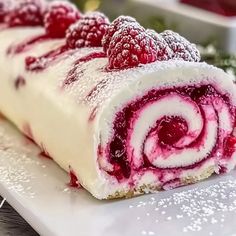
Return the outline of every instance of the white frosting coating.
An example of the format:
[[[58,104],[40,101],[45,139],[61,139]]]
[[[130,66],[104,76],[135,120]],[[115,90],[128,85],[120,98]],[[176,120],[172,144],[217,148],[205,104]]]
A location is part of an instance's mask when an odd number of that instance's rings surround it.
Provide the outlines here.
[[[180,61],[158,62],[132,69],[121,71],[108,72],[104,70],[107,63],[107,58],[98,58],[79,65],[74,75],[79,79],[63,89],[62,85],[75,60],[86,55],[91,52],[101,51],[101,48],[83,49],[77,50],[73,55],[67,56],[43,71],[37,73],[25,71],[24,61],[26,56],[39,56],[63,44],[65,40],[52,40],[39,43],[26,52],[13,56],[5,56],[8,47],[29,37],[43,33],[41,28],[19,28],[15,29],[7,29],[0,32],[0,67],[1,75],[0,98],[0,109],[21,131],[26,123],[30,125],[35,141],[39,144],[43,144],[55,161],[68,172],[70,165],[76,174],[81,184],[96,197],[100,199],[106,198],[110,195],[114,195],[116,191],[128,191],[130,187],[128,180],[118,184],[117,180],[101,169],[112,170],[112,166],[104,156],[98,160],[97,149],[99,144],[105,147],[113,133],[112,125],[115,113],[129,102],[141,96],[152,88],[163,88],[176,86],[180,87],[193,84],[213,84],[223,94],[227,92],[233,104],[236,105],[236,95],[233,82],[229,76],[221,70],[203,63],[192,63]],[[173,104],[170,100],[168,108],[165,104],[153,104],[152,111],[146,110],[141,115],[137,121],[131,141],[136,156],[137,166],[139,163],[140,145],[143,139],[142,132],[146,132],[149,124],[154,122],[160,116],[164,114],[181,114],[190,122],[189,130],[198,131],[202,126],[201,117],[195,114],[190,105],[184,105],[179,109],[181,101],[173,98]],[[188,157],[193,154],[197,161],[201,160],[214,145],[217,125],[214,119],[208,125],[208,141],[201,151],[192,150],[174,155],[171,159],[156,159],[153,164],[160,167],[181,166],[188,164]],[[145,184],[158,185],[158,181],[152,172],[138,173],[132,177],[135,182],[135,188]],[[224,111],[219,117],[222,129],[227,133],[231,132],[233,128],[228,113],[227,107],[223,107]],[[14,81],[19,75],[26,79],[26,85],[16,90],[14,86]],[[190,170],[181,174],[181,178],[198,173],[199,170]],[[98,107],[97,113],[93,121],[88,121],[94,107]],[[210,160],[202,166],[214,166],[214,162]],[[174,177],[170,174],[165,177],[167,181]],[[206,107],[206,112],[212,112],[211,108]],[[100,82],[98,89],[91,92]],[[152,145],[152,140],[146,145]],[[151,148],[147,148],[148,153]]]

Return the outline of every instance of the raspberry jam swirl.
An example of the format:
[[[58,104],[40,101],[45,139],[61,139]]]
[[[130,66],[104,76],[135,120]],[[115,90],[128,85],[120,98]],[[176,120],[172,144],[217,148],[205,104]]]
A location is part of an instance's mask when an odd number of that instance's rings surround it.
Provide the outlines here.
[[[116,114],[113,121],[113,132],[106,147],[99,147],[98,155],[102,156],[106,156],[106,161],[98,160],[101,166],[110,176],[114,176],[119,182],[130,180],[138,173],[142,174],[150,170],[157,180],[163,187],[171,183],[175,187],[182,184],[179,181],[182,174],[186,173],[190,170],[200,170],[207,163],[211,161],[216,168],[216,172],[222,172],[227,171],[227,167],[226,163],[232,158],[235,150],[235,139],[232,134],[234,126],[235,109],[231,104],[229,97],[225,94],[221,94],[212,84],[202,84],[197,86],[190,85],[185,87],[179,87],[160,89],[154,89],[150,90],[143,95],[129,102],[121,109]]]

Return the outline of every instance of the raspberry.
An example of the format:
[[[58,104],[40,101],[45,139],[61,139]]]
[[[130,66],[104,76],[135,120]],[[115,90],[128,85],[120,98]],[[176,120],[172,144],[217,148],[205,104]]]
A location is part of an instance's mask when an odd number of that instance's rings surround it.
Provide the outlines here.
[[[12,1],[8,0],[0,0],[0,22],[4,22],[5,20],[6,15],[8,14],[10,10],[12,5]]]
[[[195,44],[191,44],[188,40],[181,36],[177,33],[170,30],[166,30],[160,34],[168,44],[169,46],[172,50],[174,52],[173,59],[182,59],[186,61],[190,61],[197,62],[201,60],[200,53],[196,47],[196,45]]]
[[[47,34],[52,37],[58,38],[62,38],[65,36],[66,32],[70,25],[74,23],[81,18],[82,14],[80,12],[75,6],[75,5],[68,2],[60,1],[55,1],[50,4],[50,5],[48,10],[45,15],[44,20],[44,24],[46,31]]]
[[[122,27],[126,24],[133,23],[138,23],[134,18],[127,16],[121,16],[117,18],[109,25],[109,26],[102,40],[102,45],[105,53],[107,52],[111,39],[115,32],[116,32]]]
[[[153,62],[157,60],[157,46],[153,38],[152,38],[146,33],[144,29],[136,24],[129,24],[122,28],[114,34],[111,41],[107,52],[109,61],[108,69],[122,69],[129,68],[137,66],[141,63],[141,64],[145,64]]]
[[[43,12],[45,5],[44,1],[38,0],[22,0],[18,2],[17,2],[13,10],[9,12],[9,14],[5,17],[5,21],[9,24],[8,25],[12,27],[17,26],[30,26],[43,25]]]
[[[158,60],[162,61],[171,59],[172,58],[174,54],[173,52],[167,43],[158,33],[153,30],[149,29],[147,29],[146,32],[148,35],[154,39],[157,45],[157,54]]]
[[[109,24],[109,19],[103,14],[99,12],[93,12],[85,15],[77,22],[69,27],[66,34],[66,40],[67,44],[70,48],[91,47],[97,47],[101,46],[101,41],[104,34]]]

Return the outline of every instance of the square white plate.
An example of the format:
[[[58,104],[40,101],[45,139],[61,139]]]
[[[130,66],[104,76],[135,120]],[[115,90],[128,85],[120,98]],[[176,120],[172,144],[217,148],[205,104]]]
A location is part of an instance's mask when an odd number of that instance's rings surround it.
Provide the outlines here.
[[[52,161],[38,156],[40,150],[27,140],[6,121],[0,119],[0,194],[7,198],[8,202],[42,235],[75,236],[127,236],[156,235],[160,236],[173,235],[202,235],[231,236],[236,235],[236,170],[227,175],[214,177],[201,183],[169,191],[124,200],[110,201],[98,201],[83,189],[77,190],[68,188],[66,184],[68,180],[67,174]]]

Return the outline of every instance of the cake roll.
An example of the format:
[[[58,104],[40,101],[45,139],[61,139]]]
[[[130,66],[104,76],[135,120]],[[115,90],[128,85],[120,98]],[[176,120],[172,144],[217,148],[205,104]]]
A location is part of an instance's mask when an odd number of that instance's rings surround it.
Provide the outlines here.
[[[0,69],[1,73],[0,100],[0,111],[62,168],[71,175],[71,185],[82,186],[98,199],[109,199],[125,197],[131,197],[136,195],[170,189],[197,182],[207,178],[215,173],[219,174],[231,171],[236,166],[235,139],[234,135],[236,96],[235,85],[231,77],[222,70],[200,61],[200,55],[196,47],[178,34],[169,30],[159,33],[142,27],[134,18],[121,16],[111,23],[104,14],[97,12],[82,14],[72,4],[57,1],[43,7],[35,0],[25,0],[8,10],[0,32]],[[16,10],[24,8],[24,14],[34,14],[26,9],[32,9],[32,5],[39,8],[43,18],[42,23],[32,24],[24,19]],[[20,16],[17,25],[9,24],[9,15],[13,13]],[[66,28],[64,22],[68,23]]]

